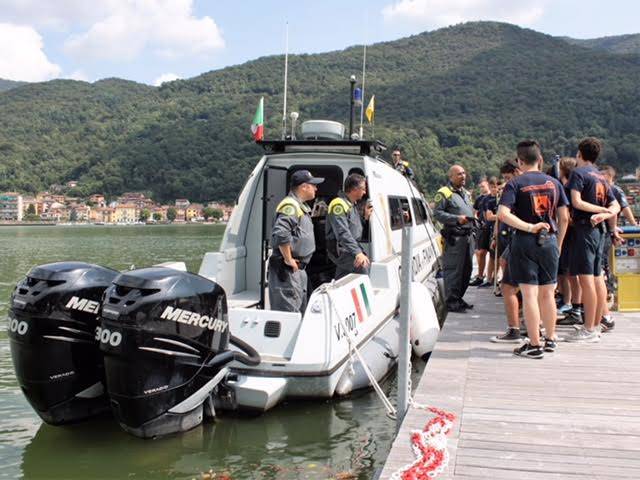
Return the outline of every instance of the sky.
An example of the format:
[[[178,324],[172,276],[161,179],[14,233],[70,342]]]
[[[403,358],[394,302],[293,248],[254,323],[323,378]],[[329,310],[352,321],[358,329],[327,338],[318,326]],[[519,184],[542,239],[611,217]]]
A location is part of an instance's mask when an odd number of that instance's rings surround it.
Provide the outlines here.
[[[179,78],[187,78],[264,56],[284,53],[287,27],[290,53],[316,53],[342,49],[352,46],[392,40],[467,21],[484,20],[504,21],[552,35],[579,38],[591,38],[640,32],[640,2],[636,0],[442,0],[234,0],[0,0],[0,78],[33,82],[64,78],[93,82],[102,78],[117,77],[153,85]]]

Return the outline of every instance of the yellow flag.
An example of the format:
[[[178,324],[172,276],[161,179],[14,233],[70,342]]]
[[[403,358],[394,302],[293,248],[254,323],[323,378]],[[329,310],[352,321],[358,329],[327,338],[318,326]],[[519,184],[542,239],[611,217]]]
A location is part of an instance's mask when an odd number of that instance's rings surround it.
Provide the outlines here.
[[[372,123],[374,118],[375,110],[375,96],[374,94],[371,98],[369,103],[365,111],[365,114],[370,124],[371,123]]]

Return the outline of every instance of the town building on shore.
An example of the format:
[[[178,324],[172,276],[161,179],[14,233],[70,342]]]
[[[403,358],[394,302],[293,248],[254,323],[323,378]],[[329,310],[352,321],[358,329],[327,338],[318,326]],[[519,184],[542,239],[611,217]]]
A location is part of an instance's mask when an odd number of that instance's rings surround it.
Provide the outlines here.
[[[5,221],[22,221],[23,215],[23,198],[21,194],[16,192],[5,192],[0,194],[0,220]]]

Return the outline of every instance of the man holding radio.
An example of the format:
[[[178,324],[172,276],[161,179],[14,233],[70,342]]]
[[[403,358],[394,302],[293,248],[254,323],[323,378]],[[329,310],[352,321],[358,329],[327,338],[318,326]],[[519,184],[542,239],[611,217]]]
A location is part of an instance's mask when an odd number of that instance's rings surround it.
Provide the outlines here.
[[[568,223],[568,200],[563,188],[557,180],[541,172],[543,160],[540,145],[531,139],[519,143],[517,147],[518,165],[523,174],[514,178],[505,186],[498,211],[498,219],[512,227],[515,231],[511,244],[509,268],[511,276],[522,292],[524,316],[528,334],[530,340],[514,350],[515,355],[537,359],[544,358],[544,352],[554,352],[556,347],[555,327],[556,317],[556,309],[554,294],[557,278],[559,254]],[[539,333],[539,328],[541,317],[546,331],[546,338],[543,345]]]

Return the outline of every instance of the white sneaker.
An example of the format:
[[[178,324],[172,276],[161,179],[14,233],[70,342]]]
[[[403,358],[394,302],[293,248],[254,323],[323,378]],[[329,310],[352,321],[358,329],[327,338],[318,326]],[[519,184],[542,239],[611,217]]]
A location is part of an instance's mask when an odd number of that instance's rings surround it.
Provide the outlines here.
[[[576,328],[573,332],[568,333],[565,338],[565,342],[584,343],[595,343],[600,341],[600,338],[596,330],[590,331],[586,330],[582,325],[580,328]]]

